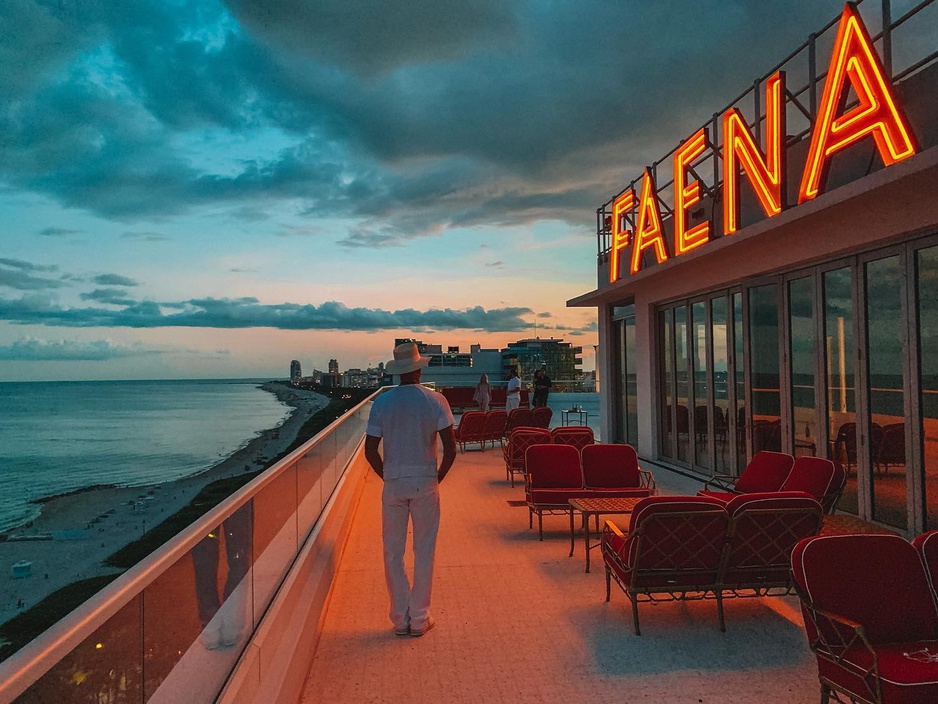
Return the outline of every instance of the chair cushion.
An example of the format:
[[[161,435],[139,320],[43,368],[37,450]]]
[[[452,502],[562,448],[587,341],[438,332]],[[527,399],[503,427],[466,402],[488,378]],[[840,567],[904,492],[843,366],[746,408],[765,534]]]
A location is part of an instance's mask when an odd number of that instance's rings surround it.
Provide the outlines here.
[[[531,485],[535,489],[561,488],[566,489],[581,489],[583,485],[578,448],[567,445],[550,445],[540,444],[528,447],[525,454],[525,464],[529,472]]]
[[[823,499],[831,490],[835,480],[839,476],[836,466],[831,460],[819,457],[803,456],[795,459],[790,472],[781,487],[781,491],[802,491],[808,493],[819,501]]]
[[[525,495],[528,503],[539,505],[560,505],[567,506],[569,499],[580,498],[593,498],[597,496],[593,491],[581,488],[577,489],[570,489],[563,488],[559,489],[533,489]]]
[[[924,640],[874,645],[883,688],[883,701],[892,704],[920,704],[924,702],[938,702],[938,640]],[[861,696],[869,697],[869,691],[860,678],[826,660],[818,658],[819,675]],[[863,647],[854,647],[845,654],[846,661],[865,671],[873,661],[870,652]]]
[[[581,454],[585,486],[592,488],[617,488],[638,487],[640,483],[640,477],[637,454],[631,446],[623,444],[591,444],[582,448]]]
[[[875,644],[938,639],[938,616],[924,568],[915,547],[899,536],[884,534],[854,534],[845,535],[818,536],[800,541],[792,553],[792,570],[799,587],[817,608],[830,612],[863,625],[868,639]],[[806,621],[809,639],[815,639],[814,625]]]
[[[818,534],[820,530],[823,510],[819,502],[805,492],[771,492],[767,493],[744,494],[735,497],[725,506],[733,525],[722,581],[729,589],[758,586],[790,586],[791,551],[801,539]]]
[[[740,476],[735,485],[736,492],[743,493],[778,491],[782,486],[791,470],[794,460],[790,455],[777,452],[765,451],[760,451],[751,460]]]

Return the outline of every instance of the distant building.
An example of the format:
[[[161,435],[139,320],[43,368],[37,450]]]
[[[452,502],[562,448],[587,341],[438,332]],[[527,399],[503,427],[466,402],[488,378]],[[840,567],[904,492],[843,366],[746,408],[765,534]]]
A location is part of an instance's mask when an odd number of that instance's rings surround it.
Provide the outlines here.
[[[341,375],[341,385],[346,388],[367,388],[370,386],[369,381],[369,372],[358,368],[351,368]]]
[[[332,388],[339,388],[342,384],[342,375],[338,373],[326,372],[328,373],[322,373],[320,383],[323,387]],[[330,360],[330,367],[332,363]]]
[[[559,338],[540,338],[534,337],[509,343],[507,347],[501,351],[501,371],[505,378],[512,367],[516,368],[524,383],[530,383],[536,370],[544,367],[553,384],[552,390],[557,391],[579,390],[580,386],[581,372],[579,368],[582,364],[582,348],[573,346]]]
[[[488,374],[491,383],[498,384],[501,380],[501,352],[496,349],[483,349],[479,344],[472,345],[469,353],[461,352],[459,346],[447,346],[445,353],[442,345],[425,343],[419,340],[403,338],[395,340],[395,346],[407,342],[415,342],[420,353],[431,358],[430,363],[422,372],[421,381],[425,383],[432,382],[439,387],[448,386],[476,386],[482,373]],[[398,383],[399,377],[394,377],[394,383]]]
[[[337,360],[333,358],[329,360],[328,365],[328,374],[334,374],[339,375],[339,368]]]
[[[301,365],[300,361],[296,360],[292,360],[290,364],[290,378],[292,382],[297,382],[302,376]]]

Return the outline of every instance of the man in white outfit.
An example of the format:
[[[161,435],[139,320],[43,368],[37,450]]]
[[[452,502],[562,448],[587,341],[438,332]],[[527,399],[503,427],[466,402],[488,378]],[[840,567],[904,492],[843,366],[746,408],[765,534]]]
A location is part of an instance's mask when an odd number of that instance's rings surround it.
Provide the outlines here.
[[[439,484],[449,471],[456,457],[453,417],[448,403],[443,396],[420,385],[421,370],[431,359],[421,356],[414,342],[398,345],[394,350],[394,358],[385,368],[386,373],[400,376],[400,385],[380,395],[373,404],[366,429],[365,456],[371,467],[384,481],[382,500],[382,520],[385,574],[391,603],[389,615],[397,635],[421,637],[435,625],[429,611],[435,547],[440,518]],[[413,525],[414,576],[412,588],[404,567],[404,554],[409,520]],[[437,465],[437,437],[443,444],[442,461]]]
[[[506,397],[506,411],[510,412],[520,406],[521,388],[521,382],[516,367],[510,368]]]

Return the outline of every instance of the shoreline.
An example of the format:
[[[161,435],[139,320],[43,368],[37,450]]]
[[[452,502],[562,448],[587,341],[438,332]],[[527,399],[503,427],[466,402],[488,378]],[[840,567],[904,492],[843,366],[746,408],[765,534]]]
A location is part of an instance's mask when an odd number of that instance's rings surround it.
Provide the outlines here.
[[[210,482],[262,468],[291,444],[309,417],[327,406],[329,399],[325,396],[274,381],[257,385],[293,409],[278,426],[263,430],[230,455],[211,466],[185,477],[157,484],[130,486],[97,485],[32,500],[40,509],[39,516],[4,531],[0,543],[0,623],[5,622],[58,589],[78,580],[120,572],[103,564],[105,559],[187,505]],[[32,575],[26,578],[12,578],[11,566],[23,560],[32,562]]]

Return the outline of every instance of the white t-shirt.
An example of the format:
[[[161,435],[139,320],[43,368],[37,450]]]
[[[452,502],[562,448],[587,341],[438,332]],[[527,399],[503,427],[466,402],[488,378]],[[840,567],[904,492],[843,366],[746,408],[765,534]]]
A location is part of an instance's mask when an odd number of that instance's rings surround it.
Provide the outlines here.
[[[520,393],[521,381],[519,377],[513,377],[508,380],[507,387],[507,393],[511,394],[515,392]]]
[[[438,473],[437,452],[438,432],[454,424],[454,419],[448,403],[442,395],[417,384],[405,384],[397,387],[379,396],[374,402],[369,417],[366,432],[369,436],[382,438],[384,476],[385,480],[406,477],[433,477]]]

